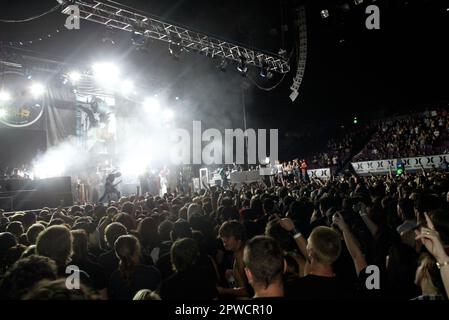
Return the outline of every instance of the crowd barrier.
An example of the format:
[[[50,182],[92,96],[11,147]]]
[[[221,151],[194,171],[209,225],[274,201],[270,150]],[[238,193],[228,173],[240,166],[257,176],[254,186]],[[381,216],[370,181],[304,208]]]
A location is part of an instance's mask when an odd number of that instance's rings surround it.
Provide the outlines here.
[[[356,173],[362,176],[364,175],[377,174],[388,174],[390,170],[394,172],[396,169],[398,159],[388,159],[384,160],[377,160],[351,163]],[[449,155],[435,155],[433,156],[427,156],[407,158],[401,158],[405,165],[405,171],[411,172],[421,170],[422,168],[427,169],[437,168],[445,161],[447,162],[449,159]]]

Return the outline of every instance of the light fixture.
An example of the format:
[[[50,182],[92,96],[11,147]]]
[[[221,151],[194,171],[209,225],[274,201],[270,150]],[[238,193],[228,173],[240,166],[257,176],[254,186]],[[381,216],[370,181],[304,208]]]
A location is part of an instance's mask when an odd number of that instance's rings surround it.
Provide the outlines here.
[[[350,7],[348,3],[345,3],[341,5],[341,10],[342,8],[343,12],[348,12],[350,11]]]
[[[240,56],[240,61],[237,67],[237,69],[242,75],[246,75],[248,68],[246,64],[246,58],[244,56]]]
[[[176,60],[178,60],[180,57],[181,51],[182,51],[180,46],[176,44],[172,43],[170,43],[169,46],[169,52],[172,57]]]
[[[137,27],[139,28],[134,27],[134,32],[133,30],[131,40],[133,45],[138,47],[143,46],[146,44],[146,40],[147,40],[144,34],[145,32],[144,28]]]
[[[271,79],[273,77],[273,73],[271,72],[270,71],[267,62],[263,61],[261,61],[261,67],[260,76],[263,78]]]
[[[223,60],[222,58],[218,64],[217,63],[217,67],[221,72],[225,72],[228,64],[227,60],[223,58]]]
[[[323,19],[325,19],[329,17],[329,11],[326,9],[322,10],[321,10],[320,14]]]

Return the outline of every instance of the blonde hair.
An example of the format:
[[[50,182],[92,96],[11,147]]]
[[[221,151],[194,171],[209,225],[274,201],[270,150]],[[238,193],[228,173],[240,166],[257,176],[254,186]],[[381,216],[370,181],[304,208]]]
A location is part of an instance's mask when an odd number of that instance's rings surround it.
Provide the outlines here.
[[[133,298],[133,300],[161,300],[160,296],[155,292],[147,289],[142,289],[137,292]]]
[[[324,265],[330,265],[336,261],[340,255],[341,251],[341,242],[339,234],[331,228],[321,226],[314,229],[310,235],[309,242],[313,251],[313,256],[316,261]]]

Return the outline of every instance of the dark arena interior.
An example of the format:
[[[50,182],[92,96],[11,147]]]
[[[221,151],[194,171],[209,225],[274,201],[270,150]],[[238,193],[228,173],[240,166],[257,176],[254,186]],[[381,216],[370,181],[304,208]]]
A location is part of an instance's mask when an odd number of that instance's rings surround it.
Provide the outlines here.
[[[278,313],[281,305],[294,310],[296,300],[322,301],[447,300],[449,293],[449,46],[449,2],[437,0],[275,0],[271,1],[201,0],[42,0],[25,2],[13,0],[0,3],[0,300],[162,300],[165,314],[178,319],[188,316],[213,317],[222,314],[264,317]]]

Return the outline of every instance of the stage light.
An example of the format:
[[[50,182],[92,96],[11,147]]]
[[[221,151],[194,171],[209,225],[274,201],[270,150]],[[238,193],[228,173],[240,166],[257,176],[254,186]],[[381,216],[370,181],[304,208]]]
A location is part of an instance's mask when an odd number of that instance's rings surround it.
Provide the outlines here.
[[[169,46],[169,52],[172,57],[176,60],[178,60],[180,56],[181,52],[182,51],[180,46],[176,44],[172,43],[170,43]]]
[[[228,63],[226,59],[222,59],[217,66],[217,67],[221,72],[225,72],[226,70],[226,66],[227,68]]]
[[[92,68],[94,73],[94,77],[100,82],[104,84],[112,84],[116,83],[120,75],[120,71],[118,67],[112,63],[106,62],[104,63],[98,63],[94,64]]]
[[[350,11],[350,7],[348,3],[345,3],[341,5],[341,10],[342,8],[343,12],[348,12]]]
[[[7,113],[6,110],[2,109],[0,109],[0,119],[5,117]]]
[[[268,65],[265,61],[262,61],[261,63],[261,67],[260,76],[263,78],[271,79],[273,77],[273,73],[271,72],[270,71]]]
[[[175,97],[175,100],[179,101],[177,100],[181,99],[179,97]]]
[[[329,17],[329,11],[326,9],[322,10],[321,10],[320,14],[323,19],[325,19]]]
[[[237,67],[237,70],[243,75],[247,74],[248,68],[246,65],[246,58],[242,56],[240,57],[240,61]]]
[[[4,91],[0,91],[0,101],[7,101],[11,100],[11,96],[8,92]]]
[[[73,71],[68,74],[68,76],[69,78],[72,83],[73,84],[74,84],[81,80],[81,76],[82,77],[80,73],[76,71]]]
[[[44,94],[46,89],[45,88],[42,84],[38,83],[35,83],[31,85],[30,90],[31,94],[36,98],[38,98]]]
[[[164,110],[163,115],[164,120],[168,121],[173,120],[175,115],[173,111],[174,110],[168,109],[166,110]]]
[[[147,112],[156,113],[160,111],[160,104],[158,99],[152,97],[150,98],[146,98],[144,101],[143,106],[144,108]]]
[[[135,89],[134,83],[130,80],[128,79],[124,81],[123,80],[121,87],[121,93],[124,95],[128,95],[133,93]]]
[[[270,158],[268,157],[266,157],[265,162],[267,164],[271,163],[270,162]]]
[[[355,117],[353,119],[353,124],[356,124],[354,125],[358,124],[358,119],[359,118]]]
[[[134,31],[132,34],[131,40],[133,45],[137,47],[140,47],[145,45],[147,39],[143,33],[146,31],[141,32],[139,31]]]

